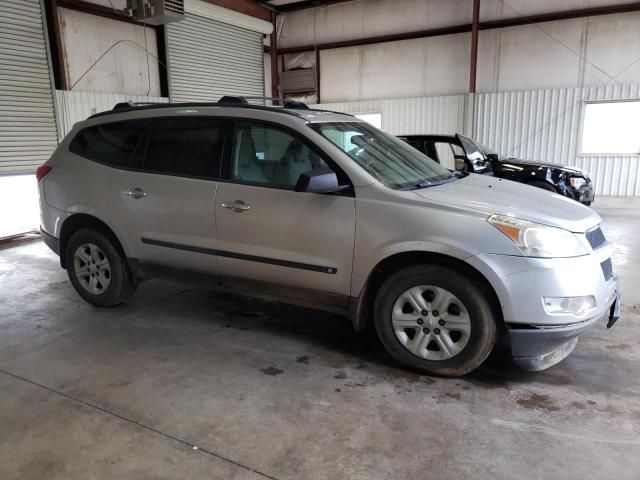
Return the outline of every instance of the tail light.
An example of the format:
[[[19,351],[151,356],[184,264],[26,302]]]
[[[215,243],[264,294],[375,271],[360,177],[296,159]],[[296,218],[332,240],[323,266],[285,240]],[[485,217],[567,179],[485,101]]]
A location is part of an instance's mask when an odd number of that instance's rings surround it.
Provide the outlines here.
[[[45,176],[52,170],[52,167],[45,165],[41,165],[43,166],[38,167],[36,171],[36,180],[39,181]]]

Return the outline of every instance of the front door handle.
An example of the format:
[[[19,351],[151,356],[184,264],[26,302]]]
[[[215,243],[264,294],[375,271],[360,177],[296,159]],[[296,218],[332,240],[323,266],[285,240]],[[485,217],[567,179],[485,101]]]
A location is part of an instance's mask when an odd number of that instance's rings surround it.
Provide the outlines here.
[[[147,196],[147,194],[145,191],[138,187],[134,187],[125,192],[125,194],[135,199],[139,199]]]
[[[246,204],[241,200],[237,200],[233,202],[224,202],[220,205],[224,208],[232,209],[234,212],[239,213],[249,210],[250,210],[251,206]]]

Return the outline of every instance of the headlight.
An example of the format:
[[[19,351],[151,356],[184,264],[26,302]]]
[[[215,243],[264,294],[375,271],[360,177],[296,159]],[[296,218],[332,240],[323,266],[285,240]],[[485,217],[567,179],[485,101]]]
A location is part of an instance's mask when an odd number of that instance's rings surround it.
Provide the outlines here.
[[[569,180],[571,185],[574,189],[578,189],[586,184],[586,179],[579,177],[571,177]]]
[[[486,220],[512,240],[526,256],[546,258],[573,257],[588,254],[588,252],[576,235],[564,229],[536,223],[504,215],[493,215]]]

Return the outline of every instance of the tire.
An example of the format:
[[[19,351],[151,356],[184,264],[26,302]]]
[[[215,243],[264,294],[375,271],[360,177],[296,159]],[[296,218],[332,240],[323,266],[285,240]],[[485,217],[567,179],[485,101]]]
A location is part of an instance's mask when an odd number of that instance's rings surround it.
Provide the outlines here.
[[[528,182],[527,185],[528,185],[539,188],[556,193],[558,193],[558,192],[554,186],[550,184],[543,181],[534,181],[532,182]]]
[[[482,287],[457,271],[446,267],[434,265],[422,265],[403,269],[390,276],[382,285],[377,294],[374,304],[374,319],[377,333],[386,350],[395,360],[416,371],[438,376],[455,377],[469,373],[481,365],[491,352],[496,342],[497,334],[495,314]],[[405,303],[409,289],[414,292],[422,292],[421,298],[428,313],[415,311],[413,300]],[[447,312],[434,311],[441,305],[448,305]],[[405,329],[397,325],[410,325]],[[412,319],[417,312],[418,319]],[[403,305],[400,311],[398,305]]]
[[[133,294],[137,286],[129,270],[125,257],[116,241],[103,233],[94,229],[86,228],[77,231],[70,238],[66,248],[66,269],[72,284],[79,295],[87,302],[98,307],[112,307],[122,303]]]
[[[592,201],[587,201],[589,202],[583,202],[583,205],[587,206],[591,206],[592,205]]]

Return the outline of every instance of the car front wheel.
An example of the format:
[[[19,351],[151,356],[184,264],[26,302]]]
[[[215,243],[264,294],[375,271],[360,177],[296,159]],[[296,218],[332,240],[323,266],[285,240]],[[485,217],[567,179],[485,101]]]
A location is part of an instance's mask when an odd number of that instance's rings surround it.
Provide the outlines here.
[[[136,285],[132,278],[126,263],[126,258],[121,254],[114,241],[101,232],[93,229],[81,229],[74,233],[69,240],[66,251],[66,268],[71,282],[77,292],[84,300],[98,307],[109,307],[117,305],[124,301],[135,291]]]
[[[413,369],[430,374],[453,377],[463,375],[477,368],[488,356],[492,350],[497,336],[495,316],[484,290],[472,280],[453,269],[432,265],[422,265],[401,270],[390,276],[382,285],[375,300],[374,311],[376,329],[384,346],[394,359]]]

